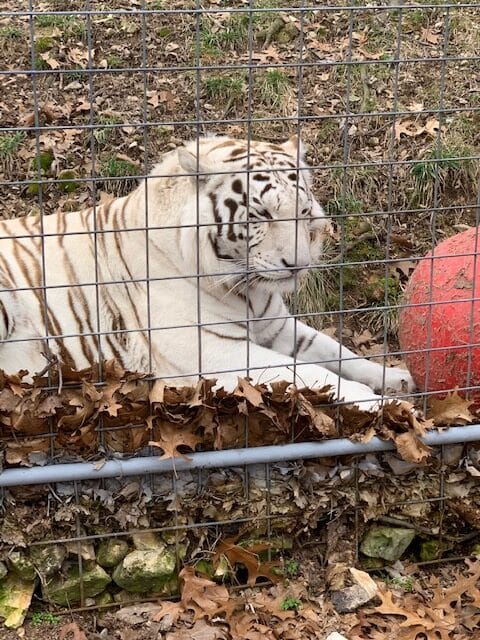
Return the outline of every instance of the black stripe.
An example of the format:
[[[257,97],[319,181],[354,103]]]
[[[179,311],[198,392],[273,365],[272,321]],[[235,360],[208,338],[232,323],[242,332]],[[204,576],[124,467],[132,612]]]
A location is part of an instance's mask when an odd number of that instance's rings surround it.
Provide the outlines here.
[[[217,258],[222,259],[232,260],[234,256],[232,256],[225,254],[220,253],[216,239],[214,241],[213,239],[210,233],[209,232],[208,237],[214,252]]]
[[[214,217],[215,221],[217,224],[217,231],[219,236],[223,235],[222,234],[222,220],[219,212],[216,195],[213,193],[209,193],[208,195],[210,199],[212,204]]]
[[[238,203],[234,200],[228,197],[224,202],[225,206],[229,208],[230,212],[229,217],[228,231],[227,238],[231,241],[236,241],[237,238],[234,229],[233,223],[235,214],[238,209]]]
[[[268,341],[262,343],[262,346],[268,348],[272,348],[273,345],[275,341],[280,334],[283,330],[288,319],[289,318],[284,318],[282,325]]]
[[[4,304],[0,300],[0,304],[1,314],[2,314],[6,332],[4,336],[1,337],[6,338],[11,335],[9,317],[5,308]]]
[[[274,293],[270,292],[268,297],[267,302],[263,310],[259,316],[257,317],[263,317],[265,314],[270,305],[272,300],[273,294]]]
[[[290,358],[291,357],[297,356],[301,349],[306,338],[305,336],[300,336],[300,338],[296,341],[296,345],[290,354]]]
[[[260,194],[260,197],[264,197],[262,196],[271,189],[275,186],[270,183],[266,185],[265,186],[262,190]]]
[[[304,348],[304,353],[306,353],[313,343],[317,337],[317,334],[313,334],[311,338],[309,339],[308,343]]]
[[[243,341],[247,340],[245,336],[241,337],[237,336],[231,336],[225,335],[204,327],[203,330],[207,333],[214,335],[221,338],[229,340]]]

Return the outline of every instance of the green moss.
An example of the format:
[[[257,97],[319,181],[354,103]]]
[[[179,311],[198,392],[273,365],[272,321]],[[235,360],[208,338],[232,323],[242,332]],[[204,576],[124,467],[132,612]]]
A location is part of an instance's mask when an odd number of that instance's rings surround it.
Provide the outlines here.
[[[72,193],[78,189],[79,185],[76,174],[75,170],[62,170],[58,175],[58,180],[61,181],[57,183],[58,190],[64,193]]]
[[[115,54],[112,54],[108,56],[107,55],[106,60],[108,68],[113,69],[119,69],[125,66],[125,63],[123,59],[119,56]]]
[[[47,174],[50,172],[52,164],[54,160],[54,155],[52,150],[46,150],[42,151],[33,158],[31,164],[32,169],[38,173],[39,168],[42,174]]]
[[[47,36],[36,37],[38,38],[35,41],[35,51],[38,53],[43,53],[52,49],[55,43],[54,38]]]

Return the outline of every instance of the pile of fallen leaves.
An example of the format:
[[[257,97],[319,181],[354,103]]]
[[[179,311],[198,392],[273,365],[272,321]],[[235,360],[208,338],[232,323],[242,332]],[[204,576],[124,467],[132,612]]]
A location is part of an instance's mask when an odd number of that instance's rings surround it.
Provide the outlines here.
[[[254,385],[246,379],[239,379],[236,389],[231,393],[215,388],[215,380],[201,380],[195,387],[169,388],[162,380],[150,381],[145,374],[128,372],[113,361],[81,371],[52,367],[45,376],[35,376],[31,383],[24,381],[26,370],[10,376],[0,371],[0,436],[3,444],[5,461],[8,465],[46,464],[52,454],[57,459],[73,455],[84,459],[112,454],[132,454],[149,445],[161,450],[163,458],[181,456],[196,449],[211,450],[268,445],[304,441],[314,441],[341,436],[366,441],[375,435],[394,442],[401,457],[409,462],[420,462],[428,456],[429,450],[420,439],[431,427],[450,423],[465,424],[473,419],[468,402],[454,394],[443,400],[434,400],[430,419],[418,418],[408,402],[390,401],[378,412],[368,413],[355,407],[333,403],[331,388],[299,389],[286,382]]]
[[[331,631],[340,630],[351,640],[462,640],[471,636],[480,625],[480,561],[466,561],[466,566],[458,570],[434,574],[424,574],[412,565],[410,569],[414,578],[410,592],[390,586],[379,580],[372,584],[376,590],[375,606],[342,616],[335,612],[330,602],[322,596],[313,595],[304,581],[280,582],[269,588],[233,590],[197,575],[191,568],[184,568],[180,574],[182,585],[180,600],[125,607],[117,613],[101,616],[99,626],[111,630],[113,637],[143,640],[164,631],[168,640],[254,640],[271,639],[294,640],[324,638]],[[71,623],[67,629],[81,633],[77,625]],[[86,640],[87,635],[78,635],[79,639]]]

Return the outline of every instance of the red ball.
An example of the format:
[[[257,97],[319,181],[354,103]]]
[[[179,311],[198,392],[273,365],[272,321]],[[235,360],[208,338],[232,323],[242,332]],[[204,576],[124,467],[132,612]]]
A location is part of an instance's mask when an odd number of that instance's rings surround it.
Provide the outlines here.
[[[480,305],[480,288],[480,229],[472,228],[438,244],[433,252],[428,253],[418,264],[407,286],[405,297],[406,307],[401,310],[399,321],[399,340],[402,351],[414,353],[405,353],[406,363],[420,391],[444,391],[456,388],[471,387],[480,387]]]

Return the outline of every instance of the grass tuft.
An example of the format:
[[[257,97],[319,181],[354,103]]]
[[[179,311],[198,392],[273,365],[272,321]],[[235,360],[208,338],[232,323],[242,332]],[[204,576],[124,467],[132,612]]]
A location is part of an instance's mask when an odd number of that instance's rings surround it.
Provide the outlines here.
[[[24,32],[21,28],[14,25],[6,25],[0,27],[0,38],[5,39],[19,39],[24,37]]]
[[[110,156],[101,162],[99,173],[104,179],[104,185],[106,190],[112,193],[116,196],[121,196],[130,192],[137,184],[135,177],[138,173],[138,168],[134,163],[128,160],[121,159],[115,156]]]
[[[209,98],[218,99],[222,99],[233,102],[237,101],[244,95],[245,85],[244,81],[241,77],[229,76],[212,76],[206,80],[205,85],[206,92]]]
[[[98,128],[94,128],[93,135],[96,142],[100,148],[108,143],[106,142],[111,142],[118,130],[117,128],[113,128],[109,125],[121,124],[122,120],[119,116],[113,114],[111,115],[104,115],[99,117],[97,122]]]
[[[261,99],[265,105],[272,108],[282,105],[292,93],[292,85],[289,76],[284,72],[278,69],[272,69],[263,74],[259,80]]]
[[[46,14],[35,16],[35,27],[40,28],[57,28],[62,31],[62,36],[68,38],[72,37],[81,38],[86,37],[86,26],[84,21],[73,15],[64,15],[50,14],[46,13]]]

